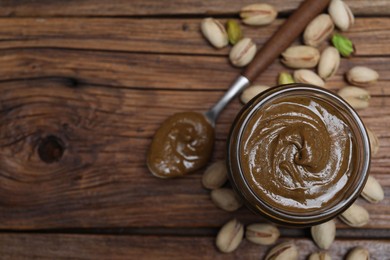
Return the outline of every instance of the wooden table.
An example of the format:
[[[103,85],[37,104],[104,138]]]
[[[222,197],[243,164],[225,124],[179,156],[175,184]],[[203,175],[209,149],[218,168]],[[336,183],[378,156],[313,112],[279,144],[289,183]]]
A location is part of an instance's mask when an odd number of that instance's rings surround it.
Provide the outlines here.
[[[199,32],[201,18],[208,16],[218,17],[223,21],[229,18],[238,18],[237,12],[241,7],[254,1],[215,0],[211,1],[187,0],[109,0],[52,1],[40,0],[1,0],[0,5],[0,226],[0,259],[46,258],[122,259],[260,259],[270,248],[243,242],[235,253],[225,255],[218,252],[214,245],[215,235],[222,224],[234,217],[246,224],[265,221],[243,208],[234,213],[223,212],[212,204],[208,191],[202,188],[200,181],[202,171],[181,179],[163,180],[152,177],[145,166],[145,155],[155,131],[165,118],[175,112],[189,110],[204,111],[217,101],[240,71],[230,66],[227,57],[229,47],[218,51],[208,45]],[[390,2],[386,0],[348,0],[357,17],[355,25],[346,35],[352,39],[357,49],[356,55],[350,59],[343,59],[338,73],[326,84],[335,91],[346,84],[343,74],[354,65],[365,65],[377,70],[381,80],[369,89],[372,95],[370,108],[358,112],[364,121],[379,137],[381,150],[372,160],[371,173],[384,187],[386,199],[376,205],[357,199],[370,213],[371,219],[368,225],[359,229],[353,229],[337,221],[337,238],[329,251],[334,259],[340,259],[354,246],[363,246],[369,249],[373,259],[390,259],[390,92]],[[260,47],[302,0],[264,0],[275,5],[280,12],[280,18],[270,26],[261,28],[243,27],[245,35],[252,37]],[[222,114],[216,127],[216,144],[213,160],[223,159],[226,138],[231,122],[242,105],[235,99]],[[308,229],[281,229],[282,235],[280,241],[295,240],[300,250],[300,259],[305,259],[310,253],[318,250],[310,238]],[[286,69],[276,60],[269,69],[258,78],[257,83],[275,85],[278,72]]]

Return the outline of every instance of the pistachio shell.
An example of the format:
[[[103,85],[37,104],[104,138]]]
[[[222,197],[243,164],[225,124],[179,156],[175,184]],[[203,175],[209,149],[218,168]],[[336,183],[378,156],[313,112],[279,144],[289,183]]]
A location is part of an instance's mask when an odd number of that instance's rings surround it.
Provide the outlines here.
[[[332,259],[328,253],[324,252],[317,252],[312,254],[311,254],[308,260],[330,260]]]
[[[275,243],[278,238],[279,238],[280,234],[279,230],[274,226],[270,224],[251,224],[246,227],[246,231],[245,235],[247,240],[253,243],[263,245],[269,245]]]
[[[316,48],[309,46],[297,45],[299,46],[293,46],[288,48],[281,54],[282,56],[282,63],[289,67],[298,69],[301,68],[311,68],[315,67],[318,63],[320,57],[320,53],[319,52]]]
[[[379,74],[374,70],[367,67],[361,66],[355,66],[347,72],[347,79],[351,84],[359,86],[368,86],[374,83],[378,80],[379,76]]]
[[[337,27],[342,31],[347,31],[354,23],[354,16],[348,5],[343,1],[339,0],[332,0],[328,8],[328,11],[334,22]]]
[[[313,239],[320,249],[329,249],[335,238],[336,232],[336,226],[334,220],[330,220],[330,221],[311,227],[311,234]]]
[[[369,101],[371,97],[368,91],[364,89],[352,86],[346,86],[338,91],[338,95],[340,96],[355,109],[363,109],[368,107],[369,105]]]
[[[268,86],[258,85],[254,85],[245,89],[241,95],[240,100],[241,98],[242,103],[245,104],[251,100],[253,98],[262,92],[270,88]]]
[[[215,205],[220,208],[226,211],[230,212],[234,211],[238,209],[243,205],[242,203],[237,197],[233,190],[228,188],[220,188],[218,189],[212,190],[211,194],[211,198]]]
[[[251,62],[255,55],[257,50],[256,44],[249,38],[244,38],[234,45],[230,52],[229,57],[231,62],[234,66],[241,67],[245,66]]]
[[[372,130],[366,127],[366,128],[370,142],[371,153],[372,155],[376,155],[378,153],[379,149],[379,141],[377,137],[373,131],[372,133]]]
[[[218,48],[222,48],[228,45],[228,36],[224,26],[217,20],[212,18],[206,18],[202,20],[201,25],[201,30],[204,36],[214,47]]]
[[[340,63],[340,55],[338,51],[335,47],[329,46],[322,53],[319,61],[318,68],[318,72],[319,76],[325,80],[333,76],[337,71],[339,67]]]
[[[372,203],[378,203],[378,202],[383,200],[384,198],[384,192],[382,187],[377,180],[373,177],[369,175],[367,181],[363,190],[361,194],[362,197],[368,201]]]
[[[326,14],[320,14],[309,23],[305,30],[303,36],[304,42],[307,46],[308,45],[316,47],[317,46],[329,37],[332,33],[334,29],[334,24],[330,16]]]
[[[366,249],[361,247],[357,247],[353,249],[347,254],[346,260],[369,260],[370,258],[369,251]]]
[[[315,73],[312,71],[304,69],[300,69],[302,70],[296,70],[294,73],[294,79],[297,83],[301,83],[310,84],[318,86],[323,87],[325,86],[325,82]]]
[[[277,13],[276,9],[271,5],[263,3],[259,3],[261,4],[253,4],[243,7],[240,12],[240,16],[243,20],[243,24],[244,23],[248,25],[266,25],[271,23],[276,19]]]
[[[345,223],[350,226],[355,227],[359,227],[363,226],[367,224],[369,220],[369,214],[366,209],[358,205],[354,204],[351,205],[351,206],[340,215],[340,219]]]
[[[243,238],[244,233],[244,229],[242,224],[238,221],[236,219],[232,219],[223,226],[218,233],[217,237],[216,238],[216,245],[219,250],[224,253],[229,253],[235,250],[240,244]]]
[[[224,184],[227,180],[227,170],[225,161],[217,161],[208,167],[204,173],[202,177],[202,183],[205,188],[210,189],[215,189],[219,188],[224,185]]]
[[[266,254],[265,260],[294,260],[298,259],[298,252],[297,248],[293,242],[285,242],[280,244],[279,244],[271,249],[267,255]]]

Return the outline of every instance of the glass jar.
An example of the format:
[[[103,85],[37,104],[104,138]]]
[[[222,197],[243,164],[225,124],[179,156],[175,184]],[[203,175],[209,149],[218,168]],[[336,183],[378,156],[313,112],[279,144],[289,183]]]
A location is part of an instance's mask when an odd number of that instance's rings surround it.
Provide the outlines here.
[[[235,191],[242,199],[248,208],[273,222],[288,226],[309,226],[316,225],[334,218],[348,208],[360,194],[367,179],[370,165],[370,148],[368,136],[362,121],[352,107],[337,95],[325,89],[305,84],[291,84],[271,88],[255,97],[243,107],[237,116],[233,124],[228,138],[227,151],[227,163],[229,179]],[[245,159],[253,152],[245,152],[246,144],[250,141],[247,133],[251,133],[250,137],[255,136],[257,131],[267,134],[269,130],[251,129],[253,125],[261,126],[261,121],[269,119],[261,117],[255,118],[259,111],[266,116],[264,111],[273,106],[280,100],[290,100],[289,97],[301,100],[314,100],[309,104],[318,102],[332,108],[343,123],[348,127],[351,139],[349,143],[343,141],[347,150],[351,151],[349,159],[348,172],[339,178],[348,178],[327,205],[321,201],[309,200],[314,205],[325,205],[312,208],[303,208],[285,207],[291,202],[289,198],[278,196],[279,189],[267,190],[268,184],[272,187],[285,181],[295,182],[293,175],[289,173],[288,168],[279,168],[263,167],[255,168],[254,161],[266,164],[266,158],[274,158],[272,151],[264,158],[256,159],[256,157],[263,156],[260,151],[267,151],[271,149],[255,147],[253,151],[260,153],[255,155],[253,161]],[[326,187],[320,200],[336,188],[329,185],[336,179],[328,166],[312,178],[319,178],[323,176],[330,176]],[[288,194],[305,196],[312,187],[303,187],[297,187],[297,193],[293,190],[287,190]],[[258,145],[263,146],[269,142],[279,142],[274,135],[272,141],[265,135],[267,140],[257,140]],[[270,202],[268,194],[273,198],[284,198],[279,201],[281,204]],[[341,155],[334,153],[325,158],[334,159]],[[322,109],[313,111],[319,115],[326,114]],[[259,170],[250,170],[252,169],[266,169],[268,174],[264,174]],[[297,152],[297,148],[295,147],[284,150]],[[273,166],[281,162],[279,157],[278,161],[268,164]],[[330,153],[331,150],[324,147],[323,153]],[[291,124],[287,115],[286,128]],[[314,136],[312,143],[322,136]],[[284,155],[283,159],[290,158],[297,158]],[[322,156],[322,152],[316,151],[318,155]],[[338,135],[336,130],[331,136]],[[315,163],[318,158],[311,158]],[[299,127],[293,131],[300,132]],[[256,138],[264,138],[259,134]],[[326,147],[336,147],[330,144]],[[301,169],[305,169],[300,166],[295,166]],[[299,113],[291,112],[293,114],[299,115]],[[289,176],[283,176],[283,174],[290,174]],[[321,189],[320,184],[316,189]],[[278,117],[279,123],[282,118]],[[309,134],[315,135],[308,130]],[[306,175],[306,171],[301,170]],[[269,124],[273,125],[271,120]],[[293,134],[291,138],[295,138]]]

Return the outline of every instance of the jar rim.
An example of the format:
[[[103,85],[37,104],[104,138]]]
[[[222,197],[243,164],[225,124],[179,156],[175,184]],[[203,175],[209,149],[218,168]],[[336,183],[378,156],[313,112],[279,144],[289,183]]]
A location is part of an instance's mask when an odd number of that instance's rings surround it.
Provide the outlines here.
[[[238,114],[233,124],[229,134],[227,145],[227,161],[228,175],[234,189],[243,199],[245,203],[251,210],[261,214],[272,221],[286,225],[303,226],[319,224],[333,218],[346,209],[354,202],[359,195],[365,184],[370,166],[370,146],[367,132],[363,123],[356,111],[344,100],[336,94],[326,89],[306,84],[299,84],[295,83],[271,88],[259,94],[244,106]],[[338,105],[345,109],[345,113],[357,127],[351,130],[356,138],[360,138],[359,143],[363,143],[363,147],[358,147],[358,154],[360,154],[360,165],[356,171],[356,176],[348,187],[347,192],[349,192],[344,200],[342,199],[330,208],[322,210],[320,214],[316,211],[301,213],[289,213],[286,211],[267,204],[252,190],[243,173],[241,166],[239,150],[243,133],[247,124],[251,119],[253,114],[270,101],[280,97],[294,95],[294,93],[305,93],[305,96],[319,97],[326,98],[330,105],[334,106]],[[239,174],[233,174],[234,169]],[[351,186],[356,186],[352,190]]]

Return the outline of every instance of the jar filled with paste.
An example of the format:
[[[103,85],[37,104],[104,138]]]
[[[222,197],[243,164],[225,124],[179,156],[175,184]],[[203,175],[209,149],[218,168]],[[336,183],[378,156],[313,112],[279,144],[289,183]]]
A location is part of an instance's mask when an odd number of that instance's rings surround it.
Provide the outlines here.
[[[239,113],[232,127],[228,141],[228,160],[229,177],[233,187],[250,209],[276,223],[292,226],[306,226],[315,225],[335,217],[351,205],[363,189],[368,173],[370,162],[370,148],[366,130],[361,120],[355,111],[342,99],[328,90],[304,84],[294,84],[276,87],[262,93],[250,101]]]

